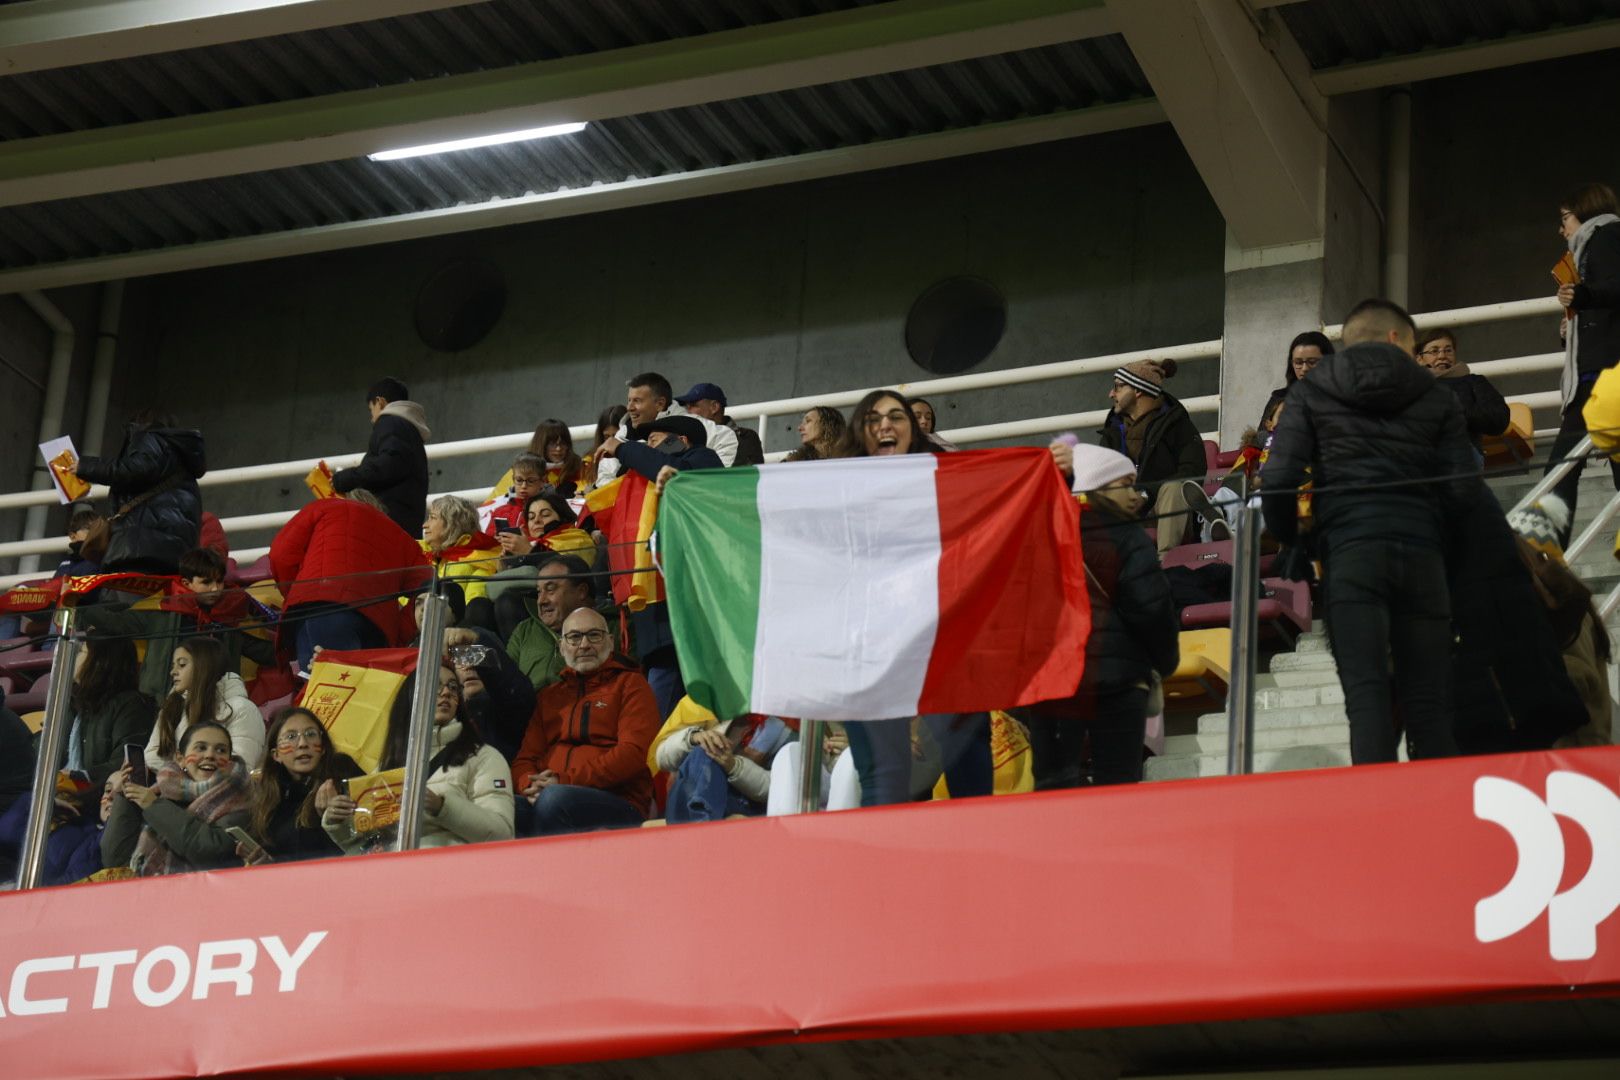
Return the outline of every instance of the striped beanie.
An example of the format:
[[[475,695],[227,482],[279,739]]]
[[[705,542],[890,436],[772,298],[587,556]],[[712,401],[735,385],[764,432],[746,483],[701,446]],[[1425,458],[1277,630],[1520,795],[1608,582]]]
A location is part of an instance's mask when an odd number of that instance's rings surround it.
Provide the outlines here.
[[[1177,366],[1174,360],[1154,360],[1148,359],[1134,362],[1117,368],[1114,373],[1114,379],[1127,385],[1151,397],[1160,397],[1163,392],[1163,380],[1174,376]]]
[[[1565,557],[1559,540],[1570,519],[1567,505],[1559,496],[1548,494],[1527,508],[1513,511],[1507,515],[1508,524],[1532,546],[1556,561],[1563,562]]]

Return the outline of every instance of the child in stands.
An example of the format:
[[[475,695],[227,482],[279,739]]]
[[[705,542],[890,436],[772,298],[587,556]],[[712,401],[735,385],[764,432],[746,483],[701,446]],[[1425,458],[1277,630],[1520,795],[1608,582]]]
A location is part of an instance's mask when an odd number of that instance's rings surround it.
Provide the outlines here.
[[[517,455],[508,474],[509,482],[505,493],[479,508],[481,519],[486,513],[488,518],[485,532],[498,539],[504,532],[521,532],[525,522],[525,512],[528,500],[542,489],[545,463],[537,454],[526,452]]]
[[[248,825],[250,818],[245,769],[234,755],[231,733],[217,721],[205,720],[189,726],[177,760],[163,762],[151,787],[133,783],[127,766],[113,777],[113,805],[102,838],[103,865],[109,868],[128,865],[137,876],[148,877],[241,865],[236,839],[226,830]]]
[[[280,710],[267,733],[267,750],[252,790],[251,832],[276,861],[297,861],[341,855],[342,851],[321,826],[321,816],[337,794],[346,793],[346,781],[363,773],[350,757],[337,752],[324,725],[311,710],[295,706]]]
[[[172,687],[165,700],[146,746],[145,758],[150,769],[158,769],[186,744],[190,728],[200,723],[218,723],[230,732],[235,751],[246,761],[260,761],[265,748],[265,727],[261,713],[248,697],[240,675],[227,669],[227,655],[222,645],[211,637],[190,637],[174,649],[171,671]]]

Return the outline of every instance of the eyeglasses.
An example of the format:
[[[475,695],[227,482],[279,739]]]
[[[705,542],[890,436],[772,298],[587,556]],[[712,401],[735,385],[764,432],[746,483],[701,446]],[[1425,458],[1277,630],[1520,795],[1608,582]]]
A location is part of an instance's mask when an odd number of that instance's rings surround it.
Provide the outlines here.
[[[1291,360],[1292,365],[1297,368],[1301,367],[1309,369],[1316,367],[1320,359],[1319,357],[1296,357]]]
[[[1446,345],[1448,346],[1429,346],[1420,351],[1420,355],[1428,357],[1455,356],[1457,351],[1454,346]]]
[[[462,692],[462,685],[458,680],[440,684],[438,693],[442,695],[446,693],[459,697]]]
[[[321,733],[317,730],[312,729],[303,731],[282,731],[277,737],[277,747],[293,747],[307,742],[314,745],[321,745]]]
[[[891,424],[898,426],[906,424],[911,418],[907,413],[898,409],[883,413],[874,411],[867,414],[864,419],[865,426],[869,428],[877,428],[885,418],[889,420]]]
[[[588,642],[593,645],[600,644],[608,638],[608,632],[601,629],[595,629],[584,632],[575,631],[566,633],[561,636],[562,641],[571,646],[578,646],[583,643]]]

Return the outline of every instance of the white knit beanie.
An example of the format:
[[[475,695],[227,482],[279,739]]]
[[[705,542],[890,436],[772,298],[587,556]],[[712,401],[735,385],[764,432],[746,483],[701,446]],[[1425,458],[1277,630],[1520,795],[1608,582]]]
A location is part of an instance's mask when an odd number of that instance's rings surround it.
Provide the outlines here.
[[[1136,473],[1138,467],[1129,458],[1120,452],[1095,445],[1080,444],[1073,447],[1073,491],[1080,492],[1097,490],[1113,482]]]

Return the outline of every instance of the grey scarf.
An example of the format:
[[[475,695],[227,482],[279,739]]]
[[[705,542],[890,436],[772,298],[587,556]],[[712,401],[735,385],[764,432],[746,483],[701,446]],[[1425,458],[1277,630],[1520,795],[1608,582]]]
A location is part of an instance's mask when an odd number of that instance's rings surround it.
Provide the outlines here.
[[[1575,397],[1579,376],[1577,364],[1578,346],[1578,319],[1570,318],[1567,324],[1565,361],[1561,381],[1562,408],[1567,409]],[[1585,277],[1584,256],[1587,244],[1594,232],[1599,228],[1612,223],[1620,222],[1620,218],[1613,214],[1599,214],[1583,222],[1574,236],[1569,239],[1568,246],[1583,281]]]

